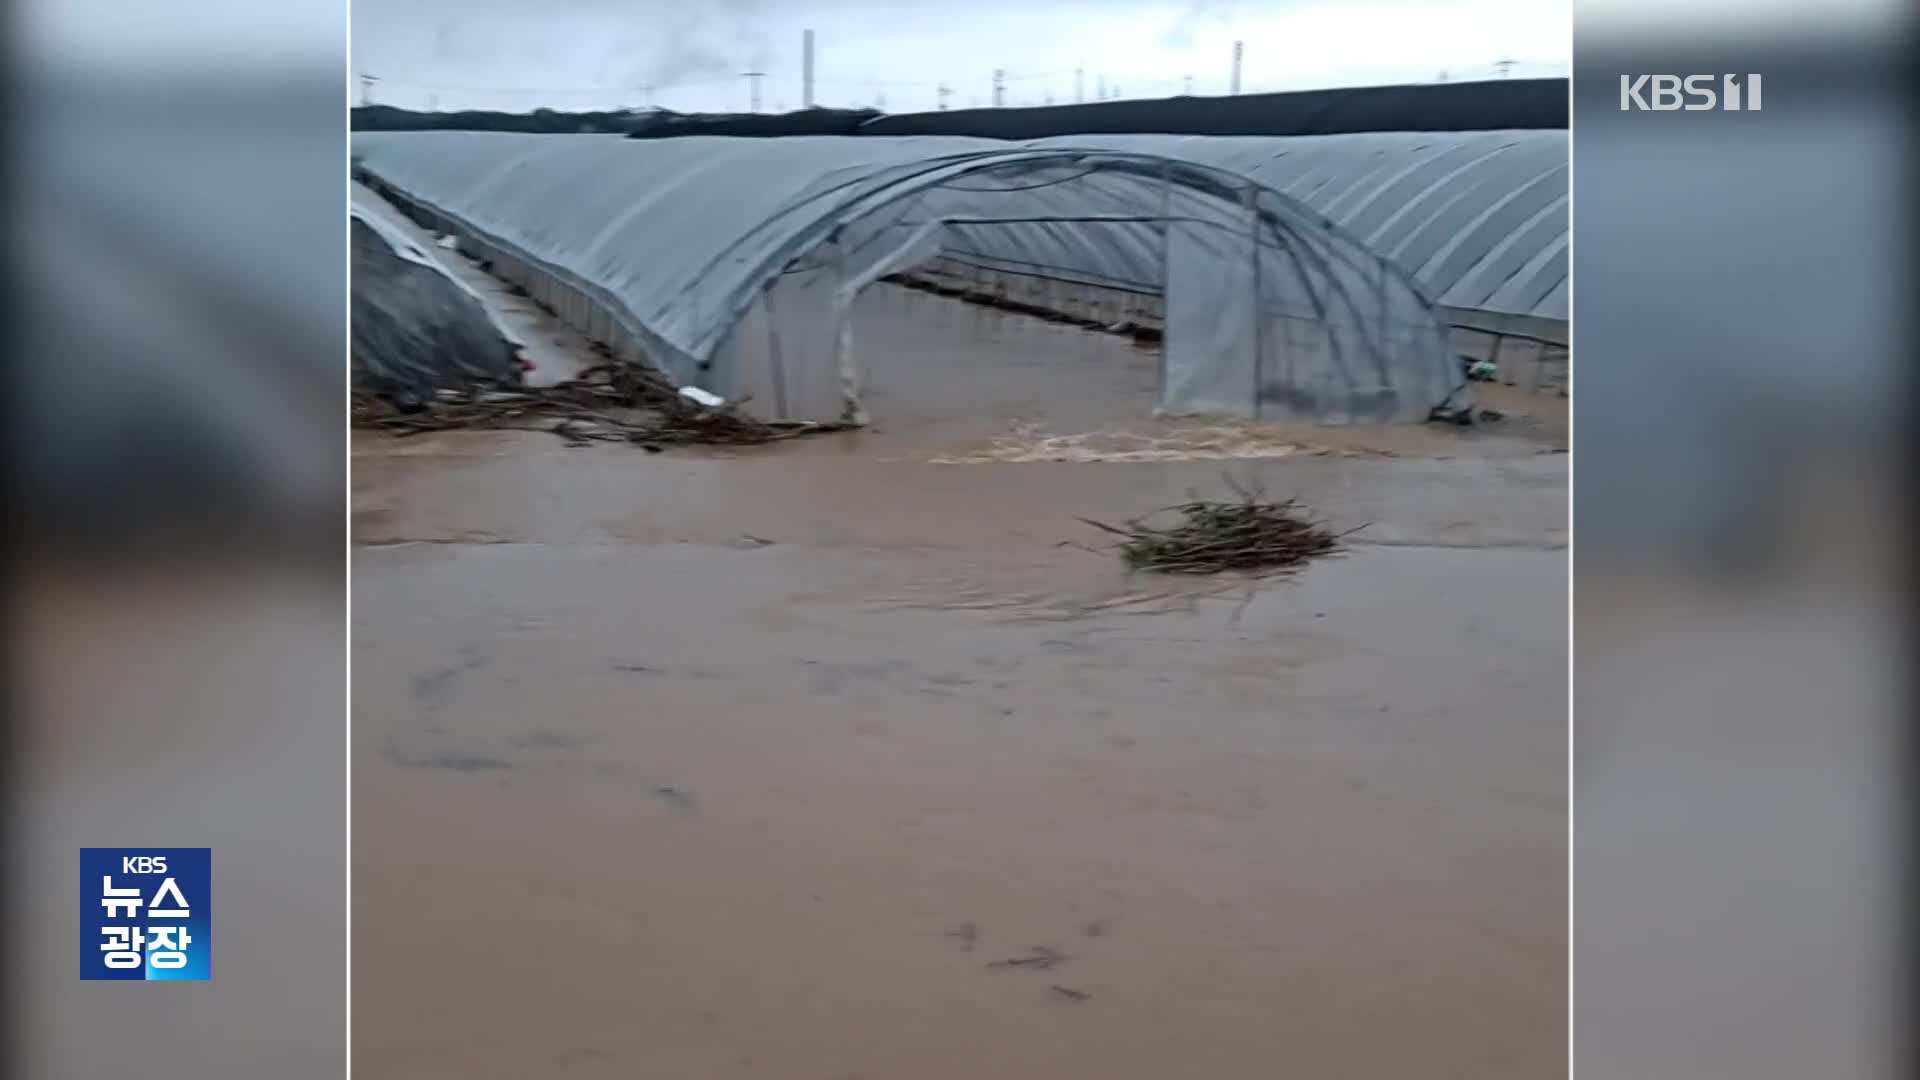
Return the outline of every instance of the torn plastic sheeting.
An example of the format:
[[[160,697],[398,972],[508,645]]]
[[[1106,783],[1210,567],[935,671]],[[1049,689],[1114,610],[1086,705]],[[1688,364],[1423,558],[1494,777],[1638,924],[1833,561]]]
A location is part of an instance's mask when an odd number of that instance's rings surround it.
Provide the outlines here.
[[[400,258],[428,268],[441,275],[479,304],[501,336],[517,348],[525,348],[527,343],[511,327],[488,299],[472,287],[449,268],[411,239],[400,226],[376,209],[364,206],[356,200],[350,207],[350,216],[367,224]],[[442,244],[450,248],[455,245]]]
[[[486,309],[449,277],[395,250],[364,216],[352,216],[351,359],[353,391],[386,397],[404,405],[416,405],[431,397],[437,388],[466,386],[478,382],[514,383],[521,377],[520,348],[499,334]]]

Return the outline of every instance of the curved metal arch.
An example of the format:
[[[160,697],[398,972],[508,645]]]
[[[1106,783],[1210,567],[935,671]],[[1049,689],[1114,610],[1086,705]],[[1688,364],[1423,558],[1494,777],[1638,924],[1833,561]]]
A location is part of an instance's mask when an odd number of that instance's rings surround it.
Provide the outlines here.
[[[1553,179],[1554,168],[1565,168],[1567,134],[1563,131],[1475,131],[1471,132],[1372,132],[1310,136],[1232,137],[1156,135],[1061,136],[1021,144],[1027,146],[1114,148],[1162,153],[1211,163],[1278,188],[1293,199],[1325,214],[1414,276],[1437,304],[1450,309],[1484,310],[1490,314],[1565,321],[1565,309],[1551,304],[1555,284],[1565,284],[1566,259],[1547,254],[1537,272],[1559,278],[1528,298],[1499,299],[1475,290],[1487,254],[1513,238],[1515,230],[1502,228],[1484,212],[1511,192],[1545,178],[1564,187],[1565,178]],[[1462,264],[1428,265],[1435,251],[1443,247],[1479,253]],[[1529,237],[1529,259],[1556,246],[1555,237]]]
[[[952,180],[1017,165],[1092,165],[1080,178],[1102,171],[1118,172],[1153,182],[1172,183],[1213,198],[1230,207],[1245,207],[1248,190],[1254,192],[1251,209],[1277,248],[1290,254],[1309,290],[1315,278],[1327,280],[1354,312],[1364,309],[1323,267],[1328,254],[1305,244],[1314,273],[1299,261],[1303,251],[1288,240],[1301,233],[1320,233],[1335,247],[1367,260],[1373,269],[1411,296],[1440,325],[1433,300],[1410,274],[1337,224],[1293,198],[1254,178],[1230,169],[1157,154],[1101,149],[1021,149],[966,151],[916,161],[909,175],[822,205],[796,233],[800,241],[766,257],[749,276],[726,317],[711,326],[703,346],[691,359],[704,362],[746,315],[760,295],[794,260],[808,257],[831,240],[842,227],[914,196],[946,187]],[[741,234],[704,264],[696,276],[704,276],[750,240],[770,220]],[[874,179],[872,172],[814,195],[781,213],[791,213]],[[1317,316],[1327,318],[1326,302],[1319,290],[1313,290]],[[1160,215],[1143,213],[1142,220],[1171,220]],[[889,164],[875,172],[903,167]]]

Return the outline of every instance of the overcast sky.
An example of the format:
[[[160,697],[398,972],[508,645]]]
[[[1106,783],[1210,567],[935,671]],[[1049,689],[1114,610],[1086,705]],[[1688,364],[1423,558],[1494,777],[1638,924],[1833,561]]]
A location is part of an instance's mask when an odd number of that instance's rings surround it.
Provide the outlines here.
[[[950,87],[949,107],[991,104],[994,69],[1006,69],[1006,104],[1074,101],[1077,67],[1087,101],[1105,85],[1127,98],[1181,93],[1189,76],[1194,94],[1227,92],[1233,41],[1245,41],[1242,84],[1244,92],[1416,81],[1496,77],[1496,61],[1513,59],[1512,76],[1568,73],[1570,16],[1563,0],[901,0],[353,0],[351,39],[355,69],[376,76],[372,100],[414,108],[635,108],[650,103],[683,111],[747,109],[750,71],[761,71],[763,112],[801,106],[801,30],[816,31],[816,101],[826,105],[877,105],[896,112],[935,108],[940,84]]]

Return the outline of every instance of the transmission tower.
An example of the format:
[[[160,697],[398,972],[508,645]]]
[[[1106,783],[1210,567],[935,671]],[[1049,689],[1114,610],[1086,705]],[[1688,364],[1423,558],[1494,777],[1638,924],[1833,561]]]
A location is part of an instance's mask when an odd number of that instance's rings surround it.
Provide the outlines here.
[[[811,109],[814,105],[815,38],[813,29],[805,29],[803,33],[802,84],[802,99],[804,108]]]

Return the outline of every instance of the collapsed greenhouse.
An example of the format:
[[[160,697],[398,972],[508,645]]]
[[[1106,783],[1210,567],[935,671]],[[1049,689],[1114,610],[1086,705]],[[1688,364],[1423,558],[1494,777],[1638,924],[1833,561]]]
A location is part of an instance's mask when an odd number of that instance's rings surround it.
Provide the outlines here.
[[[641,141],[612,137],[464,132],[356,133],[355,175],[424,224],[458,237],[462,247],[613,351],[781,419],[863,418],[863,356],[849,309],[862,289],[951,256],[984,251],[1099,313],[1110,282],[1150,298],[1162,340],[1156,405],[1162,413],[1305,419],[1317,422],[1418,421],[1466,409],[1468,389],[1437,306],[1407,272],[1301,202],[1240,172],[1149,150],[925,138],[684,139]],[[1119,324],[1129,312],[1109,306],[1103,314]]]
[[[524,366],[520,353],[524,343],[479,294],[412,240],[378,208],[355,196],[349,207],[352,236],[351,338],[353,384],[356,390],[408,405],[431,397],[439,384],[460,381],[511,382],[518,379]]]

